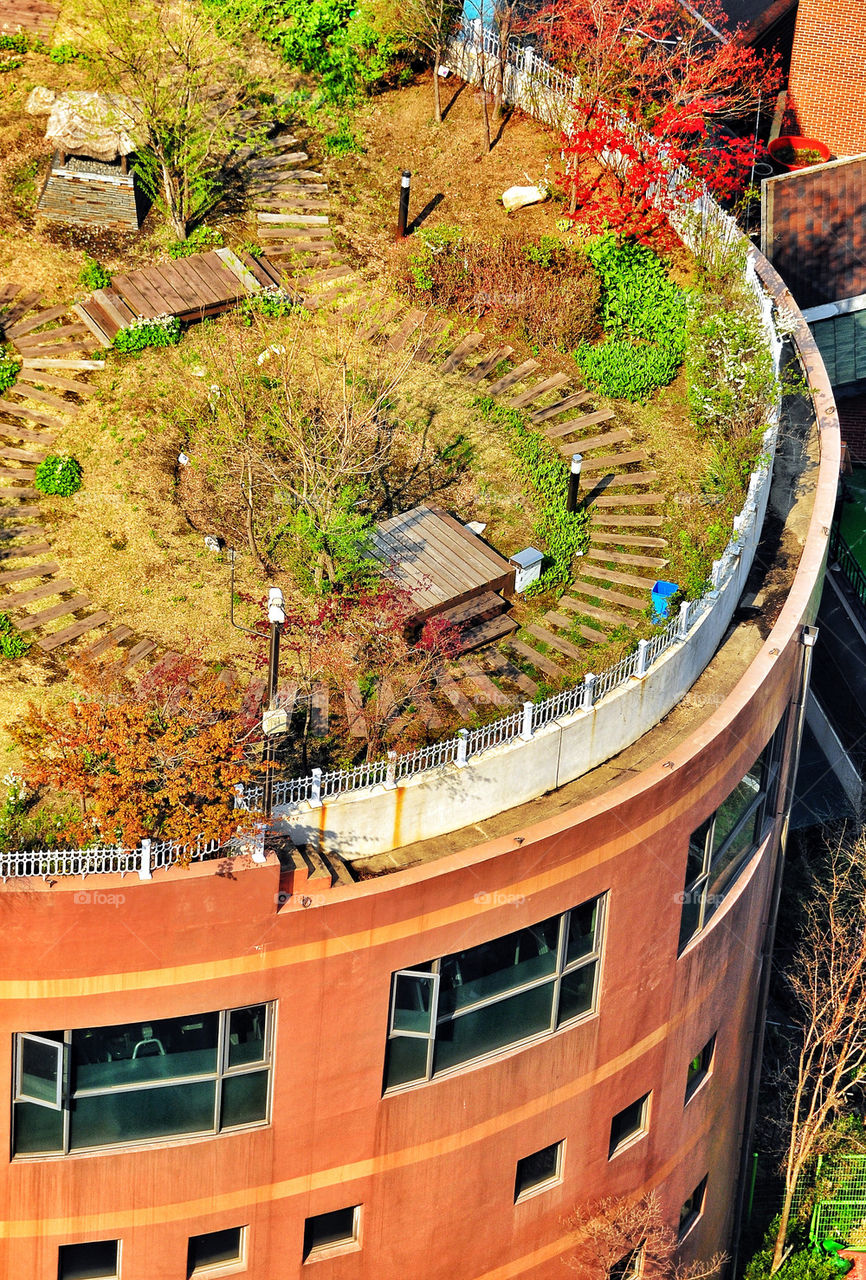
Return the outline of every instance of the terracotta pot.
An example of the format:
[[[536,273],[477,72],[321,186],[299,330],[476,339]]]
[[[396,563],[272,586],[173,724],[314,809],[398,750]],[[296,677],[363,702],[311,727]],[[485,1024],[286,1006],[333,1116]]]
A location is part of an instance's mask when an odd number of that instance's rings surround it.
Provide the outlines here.
[[[768,148],[769,153],[776,164],[789,171],[804,169],[818,163],[823,163],[831,159],[831,152],[829,148],[817,139],[796,135],[781,135],[769,143]],[[779,153],[784,151],[790,147],[796,155],[808,151],[815,152],[820,156],[820,160],[809,160],[789,162],[780,158]]]

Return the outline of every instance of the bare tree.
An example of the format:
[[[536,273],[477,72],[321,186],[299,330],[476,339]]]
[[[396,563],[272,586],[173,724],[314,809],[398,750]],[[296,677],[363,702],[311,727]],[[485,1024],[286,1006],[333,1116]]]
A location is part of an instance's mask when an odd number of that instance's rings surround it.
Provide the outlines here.
[[[653,1191],[633,1200],[625,1197],[607,1197],[577,1212],[568,1219],[568,1226],[578,1234],[578,1246],[567,1264],[588,1280],[606,1280],[622,1271],[624,1264],[642,1259],[641,1273],[658,1280],[711,1280],[718,1275],[727,1258],[723,1253],[717,1253],[707,1260],[683,1265],[677,1261],[678,1236],[665,1219],[658,1195]]]
[[[460,0],[399,0],[392,19],[396,33],[427,50],[433,58],[434,113],[436,122],[441,124],[442,118],[440,77],[439,72],[445,50],[456,25],[460,12]]]
[[[777,1083],[785,1090],[787,1139],[783,1164],[784,1196],[773,1256],[772,1274],[781,1267],[796,1186],[805,1168],[821,1152],[835,1120],[844,1114],[857,1090],[862,1087],[862,1074],[866,1060],[866,836],[862,833],[852,840],[843,836],[829,850],[826,864],[812,876],[811,895],[799,897],[804,918],[799,945],[784,977],[798,1009],[791,1019],[797,1033],[788,1064]]]
[[[190,224],[209,209],[221,193],[225,165],[237,145],[238,113],[252,86],[226,40],[219,35],[202,7],[187,0],[164,4],[156,0],[93,0],[88,7],[88,26],[79,37],[98,86],[127,98],[135,130],[141,135],[137,167],[150,196],[162,201],[176,237],[185,240]]]

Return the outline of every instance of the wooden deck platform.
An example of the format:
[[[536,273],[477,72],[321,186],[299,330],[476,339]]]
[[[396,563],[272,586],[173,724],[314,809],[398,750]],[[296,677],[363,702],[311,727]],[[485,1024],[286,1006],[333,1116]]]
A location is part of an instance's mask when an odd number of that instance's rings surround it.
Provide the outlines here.
[[[490,592],[512,591],[514,583],[514,570],[511,565],[455,519],[438,507],[422,505],[378,524],[373,533],[371,552],[382,564],[389,579],[409,592],[417,611],[413,619],[418,622]]]
[[[245,297],[258,293],[265,287],[272,287],[278,282],[258,260],[246,254],[239,256],[229,249],[218,249],[168,263],[160,263],[126,274],[114,275],[110,288],[96,290],[91,297],[74,308],[77,315],[103,346],[109,346],[118,332],[141,318],[150,319],[164,315],[176,315],[183,323],[198,320],[224,312]]]
[[[58,16],[58,6],[41,0],[6,0],[0,7],[0,33],[5,34],[24,32],[46,42],[50,41],[51,35]]]

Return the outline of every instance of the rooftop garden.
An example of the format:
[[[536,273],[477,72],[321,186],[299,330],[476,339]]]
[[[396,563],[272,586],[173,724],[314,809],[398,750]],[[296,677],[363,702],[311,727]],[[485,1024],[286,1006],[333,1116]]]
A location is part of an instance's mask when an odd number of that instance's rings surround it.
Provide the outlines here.
[[[277,26],[272,7],[210,1],[196,14],[214,50],[214,85],[246,54],[251,83],[238,85],[236,104],[257,129],[248,151],[266,154],[273,123],[297,136],[326,183],[341,260],[355,269],[339,303],[302,307],[293,281],[307,270],[300,260],[286,262],[285,284],[201,324],[151,323],[123,330],[90,382],[96,394],[60,426],[41,480],[43,527],[64,573],[98,608],[155,642],[153,676],[122,673],[115,652],[88,664],[37,650],[13,610],[3,615],[1,715],[10,791],[0,817],[0,846],[226,834],[232,827],[231,786],[256,775],[261,740],[254,691],[265,675],[266,588],[279,585],[286,603],[279,686],[293,707],[292,730],[279,744],[281,770],[333,767],[434,741],[612,665],[658,627],[649,599],[635,594],[636,573],[670,579],[684,600],[702,595],[759,457],[774,376],[736,254],[695,259],[660,225],[601,225],[569,169],[559,175],[559,135],[524,117],[509,117],[453,79],[445,82],[436,124],[430,76],[417,68],[421,35],[364,8],[346,13],[288,3]],[[17,221],[0,238],[10,277],[26,253],[58,298],[81,296],[135,266],[220,244],[267,253],[254,193],[215,155],[203,166],[199,206],[157,199],[139,238],[61,228],[35,217],[19,149],[39,155],[36,132],[22,105],[32,85],[106,83],[98,51],[64,61],[28,44],[0,102],[1,179],[17,192]],[[415,622],[412,601],[371,553],[374,526],[423,503],[484,526],[484,540],[505,558],[530,545],[545,553],[541,576],[510,608],[523,651],[492,645],[461,667],[459,625]],[[612,476],[618,501],[637,510],[652,495],[654,518],[622,537],[606,536],[594,502]],[[597,475],[588,452],[578,509],[568,510],[569,456],[584,441],[612,451]],[[416,174],[411,235],[393,245],[397,175],[410,162]],[[495,197],[527,174],[547,185],[547,200],[509,216]],[[571,447],[554,419],[568,396],[578,400],[582,434]],[[596,594],[581,575],[593,554],[608,576]],[[478,348],[458,368],[442,371],[448,354],[471,340]],[[634,602],[626,615],[609,612],[610,582]],[[598,162],[584,158],[579,182],[607,180]],[[397,342],[394,331],[411,306],[422,319]],[[154,144],[142,175],[170,164]]]

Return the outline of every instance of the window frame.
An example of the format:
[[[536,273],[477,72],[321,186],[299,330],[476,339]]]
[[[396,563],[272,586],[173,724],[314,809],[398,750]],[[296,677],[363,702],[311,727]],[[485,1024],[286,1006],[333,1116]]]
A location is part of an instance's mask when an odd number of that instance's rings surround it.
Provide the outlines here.
[[[613,1115],[611,1121],[609,1144],[608,1161],[612,1160],[622,1153],[629,1149],[649,1133],[652,1097],[652,1089]],[[640,1106],[640,1119],[637,1127],[622,1137],[614,1145],[613,1136],[613,1127],[616,1122],[625,1112],[638,1105]]]
[[[710,815],[696,827],[689,840],[685,887],[680,899],[683,908],[678,949],[679,955],[704,931],[765,839],[768,833],[768,819],[772,820],[781,777],[781,762],[788,720],[785,714],[749,769]],[[717,824],[726,803],[761,761],[763,764],[763,775],[752,800],[738,818],[718,848],[714,848]],[[706,826],[701,847],[701,868],[689,878],[689,864],[694,836]],[[754,824],[752,837],[746,847],[734,856],[729,865],[724,865],[725,855],[731,850],[750,822]],[[683,935],[686,908],[695,902],[698,906],[697,918],[687,937]],[[720,893],[707,893],[720,866],[724,871],[725,879]]]
[[[122,1248],[123,1242],[122,1238],[104,1240],[82,1241],[58,1246],[58,1253],[57,1272],[58,1280],[69,1280],[61,1272],[62,1250],[92,1244],[114,1243],[116,1247],[116,1254],[115,1269],[113,1273],[106,1273],[101,1277],[94,1278],[94,1280],[120,1280],[122,1273]]]
[[[23,1102],[57,1111],[62,1110],[68,1087],[68,1051],[66,1042],[53,1040],[35,1033],[18,1033],[15,1039],[15,1047],[13,1093],[13,1103]],[[56,1055],[57,1061],[55,1072],[56,1076],[55,1103],[22,1093],[22,1085],[24,1058],[24,1048],[25,1044],[35,1044],[53,1049]]]
[[[690,1233],[696,1224],[703,1216],[705,1210],[708,1180],[708,1175],[706,1173],[681,1206],[679,1225],[677,1231],[677,1244],[681,1244]],[[686,1217],[683,1216],[683,1211],[690,1201],[696,1201]]]
[[[646,1254],[646,1245],[644,1241],[626,1254],[611,1266],[608,1280],[640,1280],[643,1274]]]
[[[561,1139],[536,1150],[517,1160],[515,1168],[514,1191],[514,1201],[515,1205],[562,1184],[564,1173],[564,1167],[566,1140]],[[522,1163],[546,1150],[553,1146],[556,1150],[554,1172],[537,1182],[525,1187],[518,1191],[517,1186],[519,1170]]]
[[[715,1031],[709,1039],[689,1062],[687,1069],[687,1074],[684,1101],[685,1108],[713,1073],[716,1049],[717,1035]],[[701,1064],[693,1076],[688,1075],[692,1064],[699,1060]]]
[[[186,1280],[192,1280],[196,1277],[216,1277],[226,1274],[231,1274],[246,1269],[247,1261],[249,1225],[245,1224],[235,1228],[221,1228],[216,1231],[199,1233],[188,1238],[188,1247],[186,1273]],[[239,1251],[236,1257],[219,1263],[207,1264],[190,1268],[189,1262],[189,1250],[193,1240],[197,1240],[221,1233],[228,1230],[236,1230],[239,1234]]]
[[[549,920],[557,920],[556,960],[552,971],[490,995],[482,996],[468,1004],[439,1015],[442,965],[463,952],[446,954],[432,961],[394,971],[391,976],[391,1003],[389,1009],[385,1059],[383,1094],[388,1095],[441,1078],[533,1043],[597,1015],[608,905],[608,891],[604,891],[559,914],[512,931],[517,933],[544,925]],[[434,1059],[438,1028],[545,986],[552,985],[550,1020],[547,1027],[452,1065],[435,1070]],[[394,1027],[394,997],[397,981],[403,976],[435,978],[431,994],[430,1033],[398,1031]],[[389,1049],[392,1041],[402,1039],[427,1039],[426,1074],[394,1085],[387,1084]],[[574,973],[592,966],[592,993],[588,1009],[565,1019],[560,1018],[562,981]],[[572,914],[592,905],[596,912],[592,948],[569,962],[567,955]],[[479,949],[511,935],[507,933],[478,944]]]
[[[57,1042],[27,1032],[13,1033],[15,1076],[13,1081],[12,1120],[10,1136],[11,1158],[16,1161],[65,1158],[96,1152],[106,1152],[233,1133],[270,1124],[274,1076],[274,1056],[277,1001],[260,1000],[213,1012],[218,1014],[217,1043],[213,1068],[193,1074],[78,1089],[73,1083],[72,1052],[72,1036],[86,1028],[66,1029],[58,1034],[64,1038]],[[90,1145],[72,1146],[71,1117],[77,1100],[144,1092],[212,1082],[214,1089],[212,1122],[209,1128]],[[22,1044],[34,1040],[55,1045],[63,1052],[64,1070],[61,1107],[50,1109],[60,1111],[62,1118],[60,1145],[41,1151],[16,1151],[16,1105],[37,1100],[17,1096]],[[268,1074],[265,1114],[262,1119],[233,1124],[222,1121],[225,1081],[264,1072]],[[229,1065],[231,1018],[232,1014],[261,1005],[265,1011],[262,1059]],[[179,1018],[194,1018],[207,1015],[192,1013]]]
[[[344,1253],[358,1251],[361,1247],[361,1218],[362,1204],[345,1207],[352,1210],[352,1234],[342,1239],[325,1244],[317,1245],[302,1249],[302,1266],[330,1258]],[[316,1214],[311,1214],[304,1222],[304,1242],[307,1234],[307,1224],[315,1219],[340,1210],[331,1210]]]

